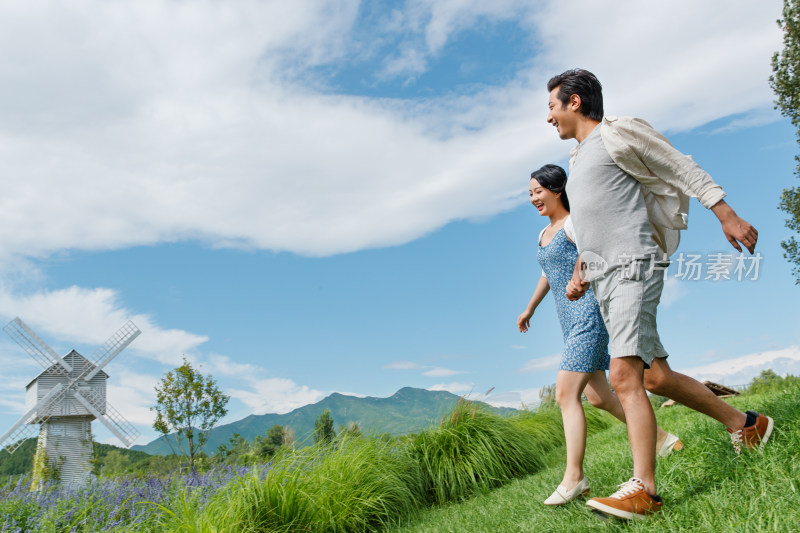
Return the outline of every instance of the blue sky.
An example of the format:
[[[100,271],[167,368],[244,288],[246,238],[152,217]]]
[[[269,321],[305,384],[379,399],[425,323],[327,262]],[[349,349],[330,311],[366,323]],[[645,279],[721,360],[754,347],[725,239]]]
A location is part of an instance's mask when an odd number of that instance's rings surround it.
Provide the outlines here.
[[[574,65],[593,70],[604,84],[607,113],[644,117],[708,170],[729,194],[728,202],[760,231],[758,280],[681,280],[672,266],[658,320],[674,368],[729,384],[746,383],[763,368],[800,373],[800,343],[794,281],[779,244],[789,235],[777,206],[781,189],[793,185],[794,129],[772,108],[769,57],[781,47],[780,2],[734,2],[721,14],[716,2],[536,2],[451,0],[391,2],[322,1],[221,3],[196,2],[0,4],[0,171],[5,185],[0,205],[0,321],[19,316],[61,353],[73,348],[88,354],[130,318],[144,333],[109,366],[109,401],[150,440],[155,383],[185,355],[231,394],[229,422],[253,413],[286,412],[335,392],[386,397],[404,385],[469,394],[500,405],[535,404],[540,387],[554,382],[562,338],[550,298],[539,308],[525,336],[514,327],[536,284],[535,238],[545,222],[527,202],[528,175],[545,162],[565,163],[573,142],[563,142],[546,122],[546,79]],[[24,411],[24,386],[42,369],[6,337],[0,340],[0,426],[10,427]],[[695,201],[679,252],[685,255],[733,254],[714,217]],[[115,438],[95,423],[98,439],[115,443]]]

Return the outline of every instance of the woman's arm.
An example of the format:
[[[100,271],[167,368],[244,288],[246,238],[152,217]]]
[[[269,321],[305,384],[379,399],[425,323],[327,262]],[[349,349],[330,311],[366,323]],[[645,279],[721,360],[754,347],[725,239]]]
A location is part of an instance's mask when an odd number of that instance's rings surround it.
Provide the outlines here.
[[[517,323],[519,331],[525,333],[529,328],[530,324],[530,320],[538,306],[549,291],[550,287],[547,279],[543,274],[539,280],[533,295],[526,309],[517,319]]]

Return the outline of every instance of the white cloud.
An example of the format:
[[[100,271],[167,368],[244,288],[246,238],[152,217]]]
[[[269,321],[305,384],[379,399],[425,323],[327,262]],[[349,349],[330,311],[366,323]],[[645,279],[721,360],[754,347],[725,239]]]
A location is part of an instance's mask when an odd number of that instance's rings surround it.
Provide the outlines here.
[[[688,294],[688,290],[685,285],[677,278],[669,274],[664,283],[664,287],[662,293],[660,302],[663,308],[667,308],[687,294]]]
[[[430,377],[446,377],[454,375],[466,373],[465,371],[459,371],[446,368],[442,367],[430,367],[430,369],[422,373],[423,376]]]
[[[533,408],[540,403],[540,388],[517,390],[501,392],[478,398],[474,398],[496,407],[505,407],[517,409]]]
[[[420,375],[427,377],[446,377],[466,373],[465,371],[461,371],[438,366],[425,366],[415,362],[407,361],[394,361],[383,366],[384,369],[399,370],[424,370]]]
[[[475,384],[471,382],[467,383],[463,382],[452,382],[450,383],[443,383],[434,385],[428,388],[428,390],[435,391],[447,391],[458,395],[462,395],[466,393],[472,392]]]
[[[760,352],[731,359],[727,359],[704,365],[681,369],[680,372],[688,375],[700,381],[708,380],[727,385],[745,385],[751,382],[753,378],[759,375],[761,371],[769,368],[781,375],[791,374],[800,376],[800,346],[791,346],[787,348]]]
[[[103,288],[89,289],[73,286],[65,289],[19,294],[10,291],[4,286],[0,286],[0,316],[8,321],[18,316],[43,338],[53,337],[61,346],[64,353],[73,347],[64,342],[80,343],[92,349],[100,346],[128,320],[132,320],[142,332],[127,349],[161,362],[170,364],[179,362],[181,354],[193,350],[207,341],[207,337],[175,329],[161,329],[149,315],[133,313],[123,307],[116,291]]]
[[[557,354],[529,360],[525,362],[522,367],[518,369],[518,372],[525,373],[530,373],[551,370],[557,369],[561,358],[561,354]]]
[[[107,398],[109,403],[122,414],[127,421],[141,428],[144,434],[152,430],[152,426],[155,416],[151,409],[155,404],[155,396],[154,389],[161,379],[160,375],[137,372],[131,365],[122,366],[118,365],[114,370],[107,384]],[[137,440],[138,445],[143,443]]]
[[[208,365],[212,374],[219,374],[227,376],[251,376],[261,371],[257,366],[247,363],[239,363],[224,355],[213,354],[208,357]]]
[[[652,4],[627,0],[615,4],[615,12],[610,12],[607,5],[584,1],[580,6],[581,17],[573,17],[575,5],[552,1],[535,19],[547,51],[543,55],[554,68],[580,66],[593,70],[604,84],[607,114],[637,114],[646,118],[661,129],[674,130],[691,128],[721,117],[771,106],[772,95],[767,83],[770,72],[769,56],[781,46],[780,33],[774,20],[780,15],[781,3],[776,1],[754,4],[744,1],[729,2],[722,13],[716,3],[686,1]],[[563,26],[551,22],[569,17],[570,35],[581,35],[580,39],[563,39]],[[676,38],[676,28],[680,28],[680,38]]]
[[[409,9],[412,19],[412,24],[420,25],[420,19],[427,19],[424,27],[425,39],[428,51],[433,54],[439,53],[448,41],[460,32],[473,27],[479,22],[484,21],[496,22],[513,19],[531,8],[529,3],[517,0],[496,0],[492,2],[487,2],[479,0],[414,0],[409,3]]]
[[[613,4],[548,2],[415,1],[407,4],[401,17],[408,44],[422,37],[425,45],[405,68],[420,69],[426,55],[441,53],[452,38],[485,22],[515,20],[540,44],[538,53],[507,87],[490,87],[470,97],[446,96],[412,100],[374,99],[315,92],[325,82],[312,70],[321,64],[335,67],[352,51],[351,32],[360,5],[355,1],[306,0],[297,2],[113,3],[6,3],[0,6],[0,61],[16,68],[0,71],[0,172],[9,179],[0,202],[0,238],[3,256],[39,257],[63,250],[113,249],[193,238],[217,246],[236,246],[324,255],[406,243],[455,220],[487,216],[516,206],[532,161],[560,160],[569,148],[544,124],[546,78],[577,64],[594,70],[605,84],[609,113],[639,113],[663,130],[687,129],[721,117],[771,108],[768,57],[780,46],[779,3],[732,2],[722,11],[716,3],[685,0],[658,4],[627,1]],[[570,39],[564,39],[564,24],[551,23],[568,20]]]
[[[417,363],[409,361],[396,361],[387,364],[382,367],[383,369],[404,370],[412,370],[419,369],[420,365]]]
[[[427,63],[425,57],[421,52],[413,48],[405,48],[398,53],[400,54],[392,58],[387,61],[380,76],[383,79],[389,79],[397,77],[406,77],[410,80],[426,71]]]
[[[251,409],[254,414],[261,414],[270,413],[285,414],[295,409],[309,404],[316,403],[328,395],[327,393],[313,389],[304,385],[299,385],[290,379],[282,378],[246,378],[247,388],[228,388],[226,392],[241,401]]]

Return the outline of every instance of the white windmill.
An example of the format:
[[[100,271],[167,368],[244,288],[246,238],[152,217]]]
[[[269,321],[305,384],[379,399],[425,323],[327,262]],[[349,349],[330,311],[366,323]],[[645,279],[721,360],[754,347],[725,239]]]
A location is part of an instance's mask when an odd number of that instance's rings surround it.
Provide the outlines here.
[[[90,478],[93,452],[91,420],[98,419],[129,448],[140,433],[106,401],[106,383],[108,375],[101,370],[142,332],[130,320],[126,323],[87,359],[74,350],[61,357],[39,337],[19,318],[15,318],[3,330],[46,369],[26,386],[26,413],[0,439],[0,446],[12,453],[35,432],[35,425],[40,425],[34,469],[34,486],[41,482],[46,471],[56,472],[62,484],[82,485]]]

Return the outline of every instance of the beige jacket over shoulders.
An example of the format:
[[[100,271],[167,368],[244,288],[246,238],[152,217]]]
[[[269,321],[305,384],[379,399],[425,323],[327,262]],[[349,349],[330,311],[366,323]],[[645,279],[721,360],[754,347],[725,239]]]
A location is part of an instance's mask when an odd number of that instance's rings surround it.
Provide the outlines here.
[[[688,227],[689,197],[696,197],[704,207],[710,208],[727,195],[692,158],[676,150],[667,139],[645,121],[634,117],[607,116],[600,123],[600,132],[606,149],[617,166],[640,182],[653,232],[654,240],[669,257],[677,248],[680,240],[680,230]],[[570,166],[577,150],[577,146],[571,154]]]

